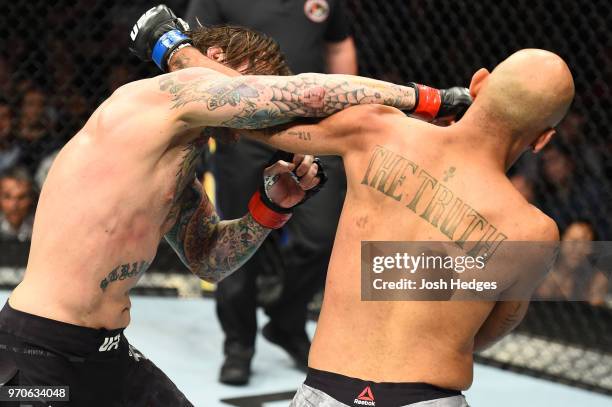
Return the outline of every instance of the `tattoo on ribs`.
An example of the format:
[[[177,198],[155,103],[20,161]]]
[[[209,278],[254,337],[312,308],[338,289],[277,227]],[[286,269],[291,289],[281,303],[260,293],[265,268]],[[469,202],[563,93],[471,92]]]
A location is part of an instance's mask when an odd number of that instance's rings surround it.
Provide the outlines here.
[[[146,261],[140,261],[138,262],[128,263],[120,265],[116,267],[101,281],[99,285],[103,292],[112,282],[125,280],[126,279],[135,277],[139,277],[146,271],[150,264]]]
[[[384,104],[406,110],[414,108],[415,98],[414,89],[365,79],[349,81],[317,74],[304,74],[299,76],[277,78],[245,77],[229,79],[206,78],[184,81],[172,76],[160,78],[159,89],[172,95],[172,109],[180,108],[191,103],[202,103],[207,111],[213,111],[228,105],[236,108],[235,115],[219,125],[235,128],[263,128],[285,123],[295,117],[325,117],[351,106],[363,104]]]
[[[406,208],[419,215],[421,219],[442,232],[446,237],[462,249],[469,249],[465,246],[467,241],[478,242],[468,250],[468,254],[474,257],[483,255],[488,262],[502,242],[507,239],[507,235],[501,232],[474,208],[468,204],[443,183],[456,174],[456,168],[452,167],[446,172],[444,180],[440,181],[418,164],[380,145],[375,148],[360,184],[370,187],[399,202],[406,201]],[[417,187],[416,192],[409,195],[402,191],[402,186],[407,182],[414,182]]]

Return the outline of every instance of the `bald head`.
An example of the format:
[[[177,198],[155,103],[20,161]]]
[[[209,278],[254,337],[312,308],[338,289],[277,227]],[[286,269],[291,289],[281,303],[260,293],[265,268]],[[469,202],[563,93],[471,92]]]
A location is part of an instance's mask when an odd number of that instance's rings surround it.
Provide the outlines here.
[[[548,51],[536,49],[524,49],[513,54],[497,66],[490,75],[483,80],[474,103],[484,111],[488,120],[495,120],[497,124],[508,128],[514,135],[533,139],[543,132],[554,127],[563,119],[574,97],[574,85],[572,75],[566,63],[557,55]]]

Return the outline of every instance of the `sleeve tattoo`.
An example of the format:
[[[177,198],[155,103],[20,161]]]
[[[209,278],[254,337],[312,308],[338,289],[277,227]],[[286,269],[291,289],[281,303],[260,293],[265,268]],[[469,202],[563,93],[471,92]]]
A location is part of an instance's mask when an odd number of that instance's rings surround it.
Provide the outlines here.
[[[382,104],[395,107],[402,110],[412,110],[415,104],[415,93],[412,87],[401,86],[366,78],[343,75],[326,75],[310,73],[286,77],[258,76],[198,78],[182,81],[175,75],[162,76],[159,83],[160,90],[170,94],[171,102],[171,109],[184,109],[198,112],[195,117],[200,119],[202,125],[211,125],[245,129],[264,128],[286,123],[296,117],[325,117],[351,106],[366,104]]]
[[[198,187],[194,185],[186,190],[177,204],[178,217],[176,223],[164,237],[173,248],[183,263],[196,275],[200,278],[211,282],[218,282],[241,267],[257,250],[270,231],[257,223],[248,212],[243,218],[227,221],[221,221],[209,199],[201,193]]]

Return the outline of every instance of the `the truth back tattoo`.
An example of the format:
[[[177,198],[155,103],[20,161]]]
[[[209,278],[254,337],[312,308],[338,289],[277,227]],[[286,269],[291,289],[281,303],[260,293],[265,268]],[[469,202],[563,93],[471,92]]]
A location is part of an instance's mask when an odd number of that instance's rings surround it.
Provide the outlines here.
[[[104,292],[112,282],[125,280],[126,279],[135,277],[138,278],[146,271],[150,264],[146,261],[140,261],[138,262],[128,263],[120,265],[114,268],[100,283],[100,287]]]
[[[501,232],[475,209],[458,196],[447,186],[437,179],[416,163],[396,153],[381,146],[376,146],[362,180],[361,184],[368,186],[399,202],[407,202],[406,208],[439,230],[459,247],[464,249],[465,243],[469,241],[478,242],[468,251],[469,255],[474,257],[485,254],[488,261],[502,242],[507,239],[507,235]],[[408,196],[400,190],[409,175],[421,184],[414,195]],[[446,181],[450,180],[449,173],[456,174],[456,168],[452,166],[452,173],[449,169],[445,174]],[[423,199],[425,191],[432,193],[431,198],[427,200]]]

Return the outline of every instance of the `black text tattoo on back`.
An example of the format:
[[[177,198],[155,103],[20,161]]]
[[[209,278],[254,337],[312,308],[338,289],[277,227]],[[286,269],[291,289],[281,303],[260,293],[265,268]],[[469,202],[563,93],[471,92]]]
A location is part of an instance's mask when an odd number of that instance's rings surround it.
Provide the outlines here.
[[[439,230],[450,240],[464,250],[465,242],[472,241],[478,242],[475,246],[469,249],[468,253],[475,257],[483,254],[488,261],[503,240],[507,240],[507,235],[501,232],[474,208],[443,183],[448,181],[458,173],[456,167],[451,167],[443,174],[443,181],[439,180],[418,164],[382,146],[376,146],[370,158],[368,166],[360,184],[366,185],[395,200],[404,203],[404,207],[420,216],[420,218]],[[409,194],[402,188],[407,182],[419,187],[414,192]]]

